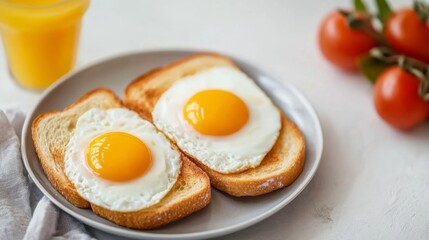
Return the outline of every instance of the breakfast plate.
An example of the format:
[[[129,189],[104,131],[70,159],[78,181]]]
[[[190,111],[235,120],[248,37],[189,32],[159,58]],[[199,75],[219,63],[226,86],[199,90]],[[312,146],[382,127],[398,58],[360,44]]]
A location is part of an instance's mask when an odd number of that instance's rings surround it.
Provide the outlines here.
[[[278,191],[261,196],[237,198],[229,196],[216,190],[212,190],[212,202],[202,210],[176,222],[159,229],[143,231],[124,228],[96,215],[89,209],[80,209],[71,204],[53,188],[43,171],[35,151],[31,135],[31,123],[41,113],[54,110],[60,110],[72,103],[85,93],[95,88],[104,87],[112,89],[118,96],[123,97],[124,87],[141,74],[149,70],[169,63],[175,60],[196,52],[191,51],[153,51],[147,52],[133,53],[110,58],[80,69],[68,75],[47,89],[26,120],[22,135],[22,155],[25,166],[30,176],[42,192],[57,206],[72,216],[91,227],[108,233],[128,238],[177,239],[197,239],[214,237],[223,235],[243,229],[263,220],[280,210],[290,202],[303,190],[313,177],[318,167],[321,157],[323,146],[323,141],[321,127],[315,111],[306,98],[295,88],[288,83],[272,77],[261,70],[239,59],[232,57],[242,70],[253,79],[261,87],[280,109],[290,117],[301,129],[306,139],[306,162],[302,173],[294,183],[287,187]]]

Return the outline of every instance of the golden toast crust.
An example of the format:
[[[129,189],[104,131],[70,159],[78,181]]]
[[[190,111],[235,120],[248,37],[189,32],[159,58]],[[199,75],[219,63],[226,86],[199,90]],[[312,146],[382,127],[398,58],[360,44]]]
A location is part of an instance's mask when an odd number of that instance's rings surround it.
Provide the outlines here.
[[[207,173],[210,177],[211,184],[216,188],[233,196],[256,196],[271,192],[289,185],[294,182],[303,170],[305,158],[305,146],[303,136],[297,126],[284,115],[282,115],[282,127],[278,138],[274,146],[267,154],[259,166],[255,168],[246,170],[238,173],[224,174],[211,169],[196,159],[193,159],[197,166]]]
[[[239,173],[225,174],[220,173],[209,168],[197,159],[187,155],[189,159],[206,172],[209,176],[212,186],[233,196],[254,196],[267,193],[289,185],[300,175],[304,166],[305,156],[305,142],[303,134],[297,126],[284,114],[281,115],[282,127],[279,136],[275,144],[259,166]],[[238,68],[232,61],[225,57],[217,54],[207,53],[200,53],[181,59],[166,66],[155,69],[139,77],[127,86],[125,92],[125,105],[139,113],[142,117],[152,121],[152,112],[157,102],[163,93],[177,81],[182,78],[213,67],[225,66],[234,68]]]
[[[205,207],[212,196],[210,187],[202,188],[195,194],[186,196],[181,199],[176,198],[172,193],[183,191],[184,186],[194,183],[186,181],[191,178],[195,181],[203,181],[205,185],[210,186],[209,180],[206,174],[185,157],[182,154],[183,165],[182,170],[178,179],[172,190],[164,198],[160,203],[143,210],[132,212],[123,213],[121,212],[113,212],[107,209],[91,204],[91,207],[94,213],[120,225],[130,228],[139,229],[150,229],[159,227],[184,217]]]
[[[79,100],[67,107],[62,111],[55,111],[42,114],[35,119],[32,124],[32,135],[36,151],[43,169],[49,180],[56,190],[75,206],[81,208],[91,208],[94,213],[122,226],[137,229],[153,229],[177,220],[203,208],[209,203],[211,196],[211,191],[208,176],[191,162],[182,154],[182,163],[181,172],[175,184],[168,194],[157,204],[146,209],[134,212],[119,212],[106,209],[92,204],[81,197],[72,183],[67,177],[64,171],[64,155],[67,143],[74,132],[77,120],[80,116],[92,107],[97,107],[103,109],[120,107],[124,107],[122,102],[110,89],[98,88],[82,96]]]
[[[56,118],[64,112],[70,112],[77,108],[88,109],[84,105],[88,102],[95,96],[101,94],[111,99],[109,106],[122,107],[123,105],[121,100],[110,90],[102,88],[97,88],[85,94],[78,100],[64,109],[63,111],[55,111],[43,113],[36,118],[32,123],[32,136],[36,152],[39,157],[41,165],[46,175],[56,190],[62,194],[67,200],[77,207],[82,208],[89,208],[90,204],[78,194],[74,186],[66,176],[64,170],[64,163],[63,163],[65,148],[68,142],[69,141],[59,141],[61,145],[57,145],[53,142],[46,142],[51,138],[56,137],[51,135],[54,132],[71,133],[76,123],[77,119],[84,111],[72,112],[60,125],[57,121],[55,127],[63,129],[53,129],[51,125],[47,126],[44,124],[47,122],[61,120]]]

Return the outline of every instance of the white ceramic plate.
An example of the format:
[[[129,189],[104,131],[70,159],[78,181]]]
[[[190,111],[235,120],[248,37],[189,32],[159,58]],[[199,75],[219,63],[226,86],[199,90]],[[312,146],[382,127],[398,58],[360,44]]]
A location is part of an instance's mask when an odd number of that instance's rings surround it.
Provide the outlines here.
[[[119,226],[95,215],[91,210],[76,208],[58,193],[49,182],[42,169],[35,151],[31,136],[31,122],[40,114],[47,111],[60,110],[75,101],[82,95],[92,89],[99,87],[107,87],[112,89],[122,98],[125,86],[137,77],[152,68],[164,65],[172,61],[194,53],[190,51],[153,51],[149,52],[134,53],[107,59],[74,72],[47,89],[26,120],[22,135],[22,155],[25,166],[32,179],[44,194],[57,206],[77,219],[90,226],[109,233],[125,237],[134,238],[169,239],[196,239],[220,236],[243,229],[268,217],[278,211],[294,199],[307,185],[315,173],[320,161],[323,147],[322,132],[318,118],[313,108],[303,95],[292,86],[285,81],[276,80],[261,70],[241,60],[233,58],[245,73],[247,73],[300,128],[304,133],[307,145],[305,166],[303,172],[293,184],[281,190],[262,196],[256,197],[234,198],[213,189],[212,201],[206,208],[183,219],[160,229],[147,231],[130,230]]]

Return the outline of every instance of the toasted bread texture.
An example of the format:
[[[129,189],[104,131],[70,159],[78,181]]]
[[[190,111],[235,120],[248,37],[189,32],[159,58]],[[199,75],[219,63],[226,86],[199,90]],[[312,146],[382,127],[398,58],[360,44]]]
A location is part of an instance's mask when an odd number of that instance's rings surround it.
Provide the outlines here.
[[[164,198],[158,203],[148,208],[132,212],[118,212],[103,208],[90,203],[81,197],[72,183],[67,177],[64,171],[64,154],[68,143],[74,132],[77,120],[83,113],[92,108],[108,109],[113,108],[124,107],[121,101],[111,90],[100,88],[92,91],[86,94],[73,104],[67,107],[62,111],[43,113],[34,120],[32,124],[32,135],[36,151],[43,169],[49,180],[55,188],[59,192],[69,201],[78,208],[91,208],[94,213],[111,221],[119,225],[136,229],[149,229],[156,228],[177,220],[203,208],[209,203],[211,196],[210,184],[207,176],[202,170],[197,167],[182,154],[182,165],[180,174],[174,186]]]
[[[206,174],[199,168],[184,156],[182,156],[182,169],[178,180],[168,194],[158,203],[148,208],[133,212],[129,212],[125,213],[121,212],[113,212],[107,209],[95,205],[91,205],[93,211],[98,215],[128,228],[141,229],[149,229],[161,226],[182,218],[205,207],[209,202],[211,197],[211,193],[209,180]]]
[[[189,159],[206,172],[209,176],[212,186],[233,196],[255,196],[271,192],[289,185],[295,181],[303,170],[305,159],[305,140],[303,135],[299,128],[282,112],[281,119],[282,125],[279,136],[276,142],[259,166],[237,173],[224,174],[211,169],[200,161],[188,155]],[[210,53],[202,53],[189,56],[172,63],[168,65],[151,71],[141,76],[128,85],[125,91],[125,105],[130,108],[136,111],[143,117],[152,121],[152,112],[158,100],[166,90],[176,82],[183,78],[214,67],[224,67],[239,68],[229,59],[221,55]]]

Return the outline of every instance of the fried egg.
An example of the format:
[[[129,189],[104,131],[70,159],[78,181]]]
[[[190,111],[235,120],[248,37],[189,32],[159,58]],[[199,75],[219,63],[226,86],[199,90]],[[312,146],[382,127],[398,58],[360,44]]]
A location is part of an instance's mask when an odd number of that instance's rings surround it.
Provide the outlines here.
[[[152,115],[154,124],[179,146],[186,153],[216,171],[223,173],[234,173],[258,166],[277,140],[281,126],[280,113],[271,101],[259,87],[247,76],[239,70],[228,67],[216,67],[183,78],[177,81],[161,95],[154,108]]]
[[[181,163],[180,154],[172,146],[165,136],[156,130],[151,123],[140,118],[135,112],[122,108],[117,108],[105,110],[94,108],[80,116],[77,122],[74,134],[69,141],[65,154],[65,172],[67,176],[74,185],[77,191],[83,198],[92,203],[111,210],[126,212],[139,210],[156,204],[166,195],[175,183],[180,173]]]

